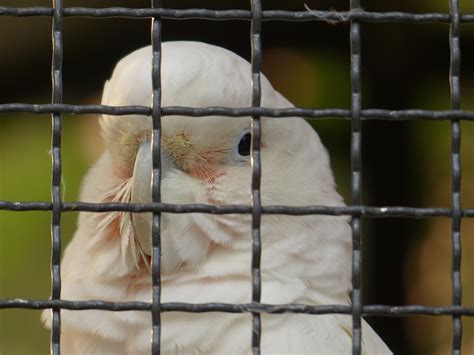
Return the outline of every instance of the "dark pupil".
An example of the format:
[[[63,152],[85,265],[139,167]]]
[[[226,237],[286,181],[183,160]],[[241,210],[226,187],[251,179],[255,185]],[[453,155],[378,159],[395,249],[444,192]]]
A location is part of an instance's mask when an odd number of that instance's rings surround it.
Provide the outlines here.
[[[251,135],[252,134],[248,133],[243,136],[242,137],[239,143],[238,148],[238,153],[242,156],[249,156],[250,154],[251,139]]]

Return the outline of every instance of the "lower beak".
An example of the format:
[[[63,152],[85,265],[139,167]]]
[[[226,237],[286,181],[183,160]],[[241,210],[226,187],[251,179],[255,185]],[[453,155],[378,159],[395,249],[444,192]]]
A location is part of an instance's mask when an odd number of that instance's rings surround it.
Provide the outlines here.
[[[151,141],[145,141],[140,146],[136,157],[133,174],[133,180],[131,198],[132,203],[152,203],[152,162]],[[151,255],[152,246],[151,237],[152,213],[132,213],[132,221],[136,239],[139,243],[142,250],[146,255]],[[162,177],[175,165],[167,154],[161,151],[161,163]]]

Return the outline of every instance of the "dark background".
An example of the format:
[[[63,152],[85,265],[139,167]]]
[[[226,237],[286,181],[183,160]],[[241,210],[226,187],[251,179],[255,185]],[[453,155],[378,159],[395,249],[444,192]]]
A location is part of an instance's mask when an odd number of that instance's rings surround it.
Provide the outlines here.
[[[362,91],[364,108],[404,109],[413,108],[449,110],[449,24],[362,23]],[[364,265],[364,303],[399,305],[411,304],[445,305],[451,303],[450,258],[450,220],[442,217],[423,220],[397,219],[364,219],[363,237]],[[429,121],[407,122],[365,121],[363,127],[363,204],[378,206],[450,207],[450,123]],[[298,106],[320,108],[350,108],[349,24],[278,22],[263,22],[263,70],[274,86]],[[64,18],[64,102],[74,104],[99,103],[103,84],[120,58],[132,51],[150,43],[150,20]],[[3,16],[0,20],[0,103],[16,102],[45,103],[50,101],[51,17],[16,18]],[[0,200],[49,200],[50,162],[50,119],[49,115],[3,114],[0,118]],[[49,294],[49,214],[42,212],[23,213],[0,211],[0,297],[47,298]],[[368,320],[396,354],[446,354],[451,344],[451,321],[449,317],[372,318]],[[77,200],[81,177],[102,149],[97,133],[96,116],[64,116],[63,146],[65,201]],[[197,40],[222,46],[250,59],[249,21],[163,20],[163,40]],[[47,353],[49,335],[40,325],[38,311],[4,310],[0,312],[0,350],[2,354]],[[329,151],[339,190],[350,204],[350,121],[324,120],[313,123]],[[461,33],[463,109],[474,109],[474,24],[463,24]],[[462,201],[464,207],[474,207],[474,128],[472,122],[463,122],[462,151],[463,174]],[[366,0],[361,6],[369,11],[449,12],[448,0]],[[474,223],[464,219],[462,229],[464,253],[463,260],[464,304],[474,306]],[[348,10],[349,1],[263,1],[263,8],[305,11],[305,5],[314,10]],[[64,1],[66,7],[75,6],[106,7],[111,6],[148,7],[149,1],[78,1]],[[249,1],[199,1],[199,7],[214,9],[249,9]],[[474,354],[474,321],[465,317],[463,351]],[[63,214],[63,247],[67,243],[74,229],[76,213]],[[0,6],[50,6],[49,1],[1,1]],[[176,8],[197,7],[196,1],[163,1],[163,7]],[[461,0],[461,12],[474,13],[474,3]]]

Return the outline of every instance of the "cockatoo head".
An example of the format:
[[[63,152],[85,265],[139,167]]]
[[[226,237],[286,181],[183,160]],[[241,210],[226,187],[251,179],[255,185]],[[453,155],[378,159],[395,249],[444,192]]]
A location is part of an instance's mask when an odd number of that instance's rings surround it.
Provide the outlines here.
[[[164,116],[162,120],[162,201],[170,203],[251,204],[251,165],[250,161],[251,135],[249,117],[196,117]],[[327,154],[314,130],[301,117],[285,118],[262,118],[261,156],[262,166],[262,204],[267,205],[275,204],[290,205],[341,205],[341,200],[335,190]],[[162,106],[221,107],[247,107],[251,105],[251,75],[249,63],[225,49],[197,42],[170,42],[162,44]],[[100,172],[109,175],[102,200],[140,203],[151,202],[151,118],[144,116],[112,116],[104,115],[100,121],[106,145],[105,159],[109,168]],[[212,253],[220,249],[245,249],[251,245],[250,215],[168,214],[164,213],[162,220],[162,269],[165,274],[181,268],[196,268]],[[152,55],[150,46],[129,54],[119,62],[104,89],[102,104],[115,106],[136,105],[150,106],[152,101],[151,67]],[[120,213],[107,218],[99,224],[103,231],[117,233],[121,240],[123,260],[128,271],[132,268],[142,268],[151,253],[151,213]],[[284,97],[274,90],[266,78],[262,76],[262,107],[293,107]],[[281,221],[281,216],[265,216],[267,222],[261,227],[272,235],[272,220]],[[281,225],[279,234],[285,233],[285,225]],[[242,266],[248,273],[249,263]],[[288,233],[294,233],[288,225]]]
[[[251,271],[252,239],[251,216],[246,214],[161,213],[161,301],[190,303],[223,302],[235,304],[250,302],[252,297],[252,276]],[[179,204],[200,203],[216,205],[241,204],[251,206],[251,119],[247,117],[198,117],[164,116],[161,121],[161,196],[163,202]],[[261,302],[269,304],[349,304],[351,245],[350,230],[346,217],[311,215],[305,216],[265,215],[261,219]],[[61,267],[63,283],[62,298],[74,300],[136,301],[149,302],[152,289],[150,271],[152,213],[107,212],[103,213],[80,212],[77,232],[66,249]],[[316,133],[301,117],[271,118],[262,117],[261,154],[261,201],[263,205],[311,205],[342,206],[342,201],[336,190],[327,154]],[[251,105],[252,90],[250,63],[222,48],[195,42],[168,42],[162,44],[161,81],[163,106],[222,107],[247,107]],[[106,150],[84,179],[81,200],[91,202],[151,203],[152,154],[151,143],[152,121],[150,117],[134,115],[121,116],[103,115],[100,120]],[[147,312],[104,312],[96,310],[73,311],[61,310],[62,348],[69,353],[148,353],[151,341],[151,314]],[[160,347],[164,353],[249,353],[252,328],[250,315],[213,312],[196,315],[183,312],[166,312],[161,315]],[[262,352],[341,353],[351,348],[350,317],[346,315],[272,315],[262,314]],[[150,106],[152,102],[152,54],[150,46],[131,53],[119,62],[104,89],[102,104],[115,106],[141,105]],[[272,108],[293,107],[262,75],[262,106]],[[365,327],[362,342],[368,353],[389,353],[385,346]],[[43,312],[43,320],[50,325],[50,312]]]

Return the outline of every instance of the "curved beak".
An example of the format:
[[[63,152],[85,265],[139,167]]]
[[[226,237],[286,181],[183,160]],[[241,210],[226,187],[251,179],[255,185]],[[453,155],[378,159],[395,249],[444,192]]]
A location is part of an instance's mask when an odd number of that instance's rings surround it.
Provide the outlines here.
[[[151,141],[145,141],[140,146],[136,157],[133,174],[133,179],[131,197],[131,203],[152,203],[152,162]],[[140,245],[141,250],[147,255],[151,255],[152,245],[151,233],[152,217],[152,213],[132,213],[132,222],[136,238]],[[161,153],[162,177],[174,165],[168,155],[162,151]]]

